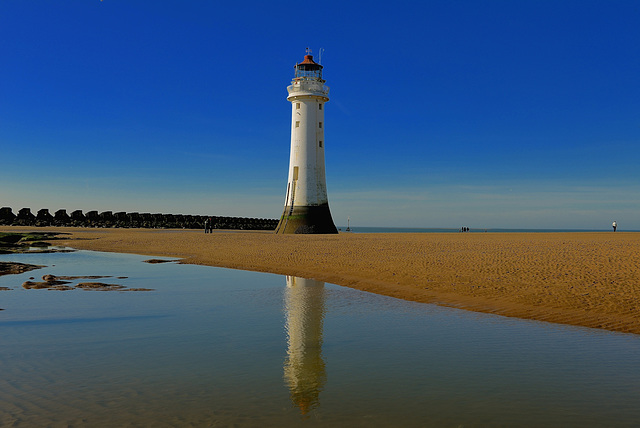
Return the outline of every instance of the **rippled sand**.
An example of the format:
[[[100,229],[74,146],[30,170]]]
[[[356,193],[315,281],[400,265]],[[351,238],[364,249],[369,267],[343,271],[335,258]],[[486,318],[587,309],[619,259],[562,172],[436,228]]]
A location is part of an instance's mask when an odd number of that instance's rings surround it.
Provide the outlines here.
[[[211,234],[190,230],[101,229],[46,228],[73,234],[65,244],[75,248],[183,258],[183,262],[306,277],[399,298],[509,316],[600,328],[616,331],[640,333],[640,233],[610,232],[578,233],[491,233],[365,234],[345,233],[338,235],[276,235],[266,232],[216,232]],[[30,228],[0,228],[7,231],[25,230]]]

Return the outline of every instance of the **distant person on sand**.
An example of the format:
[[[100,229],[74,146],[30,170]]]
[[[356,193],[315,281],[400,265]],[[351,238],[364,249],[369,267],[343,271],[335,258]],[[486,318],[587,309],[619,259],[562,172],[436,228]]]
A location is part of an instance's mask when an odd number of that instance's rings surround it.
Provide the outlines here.
[[[612,225],[614,233],[616,231],[617,227],[617,222],[615,221],[613,221]]]
[[[205,219],[204,226],[204,231],[205,233],[209,233],[209,219]]]

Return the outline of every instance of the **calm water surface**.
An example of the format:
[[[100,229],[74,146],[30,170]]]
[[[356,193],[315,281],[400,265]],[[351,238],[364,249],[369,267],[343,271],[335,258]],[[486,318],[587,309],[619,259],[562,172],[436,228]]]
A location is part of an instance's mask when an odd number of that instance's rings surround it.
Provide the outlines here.
[[[0,426],[331,426],[464,427],[497,426],[535,427],[638,426],[640,415],[640,336],[505,318],[398,300],[305,279],[190,265],[141,263],[147,257],[82,251],[76,253],[3,255],[0,259],[48,266],[25,274],[0,277],[0,285],[12,289],[0,292],[0,367]],[[151,291],[22,290],[21,284],[30,277],[46,275],[110,275],[127,279],[105,278],[102,282],[155,289]]]

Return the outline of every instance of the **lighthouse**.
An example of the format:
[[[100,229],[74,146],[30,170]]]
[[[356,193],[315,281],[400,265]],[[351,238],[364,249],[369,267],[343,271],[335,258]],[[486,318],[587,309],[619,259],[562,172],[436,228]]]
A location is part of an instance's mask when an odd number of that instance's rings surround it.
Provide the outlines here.
[[[283,213],[276,229],[277,234],[327,234],[338,233],[331,216],[327,197],[325,167],[324,108],[327,101],[329,89],[322,78],[323,66],[314,61],[308,48],[304,60],[294,66],[295,74],[291,84],[287,89],[292,108],[290,157],[287,188]]]

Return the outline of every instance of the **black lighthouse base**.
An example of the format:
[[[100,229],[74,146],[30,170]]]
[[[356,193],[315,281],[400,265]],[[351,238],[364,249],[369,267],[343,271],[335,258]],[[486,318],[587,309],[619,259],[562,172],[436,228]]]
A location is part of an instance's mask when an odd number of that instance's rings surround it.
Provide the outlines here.
[[[337,229],[332,219],[328,204],[313,206],[294,206],[292,210],[291,206],[286,206],[276,229],[276,234],[338,234]]]

